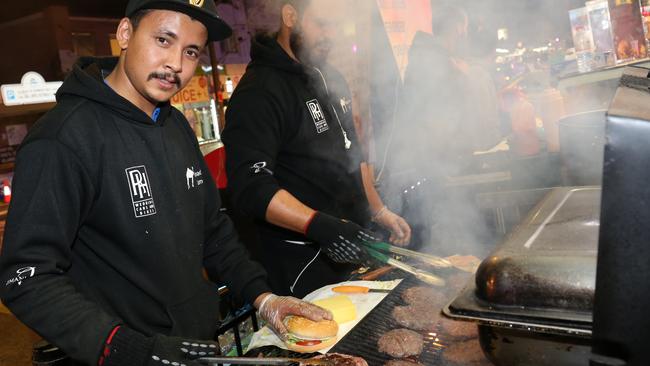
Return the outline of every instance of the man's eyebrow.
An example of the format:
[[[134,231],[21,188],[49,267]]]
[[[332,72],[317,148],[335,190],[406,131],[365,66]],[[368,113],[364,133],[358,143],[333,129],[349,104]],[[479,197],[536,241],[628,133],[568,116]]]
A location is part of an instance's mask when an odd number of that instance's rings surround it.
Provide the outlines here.
[[[163,28],[159,30],[159,33],[163,34],[170,37],[170,38],[177,39],[178,39],[178,35],[174,32],[170,30]]]
[[[179,39],[178,38],[178,35],[174,32],[168,29],[163,28],[159,30],[159,33],[163,34],[175,40]],[[203,49],[204,48],[198,45],[197,45],[192,44],[186,47],[191,48],[193,48],[199,51]]]

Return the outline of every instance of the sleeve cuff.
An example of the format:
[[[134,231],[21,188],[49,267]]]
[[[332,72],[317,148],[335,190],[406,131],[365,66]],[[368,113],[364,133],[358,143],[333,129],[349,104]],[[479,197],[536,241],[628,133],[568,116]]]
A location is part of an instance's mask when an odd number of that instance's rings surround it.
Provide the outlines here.
[[[123,326],[115,334],[112,339],[108,339],[103,353],[99,363],[100,366],[144,365],[150,355],[153,344],[152,340],[142,334]]]
[[[269,292],[273,292],[270,287],[264,279],[257,279],[251,283],[246,286],[242,291],[241,295],[244,301],[248,303],[253,304],[259,295]]]

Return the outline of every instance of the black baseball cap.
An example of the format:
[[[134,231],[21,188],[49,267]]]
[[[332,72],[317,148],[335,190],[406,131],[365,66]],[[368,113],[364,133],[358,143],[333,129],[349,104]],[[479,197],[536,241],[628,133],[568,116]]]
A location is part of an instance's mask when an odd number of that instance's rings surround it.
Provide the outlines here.
[[[216,6],[213,0],[129,0],[126,9],[126,17],[129,17],[139,10],[150,9],[170,10],[183,13],[199,21],[204,24],[208,31],[208,41],[219,41],[228,38],[232,35],[232,28],[218,16]]]

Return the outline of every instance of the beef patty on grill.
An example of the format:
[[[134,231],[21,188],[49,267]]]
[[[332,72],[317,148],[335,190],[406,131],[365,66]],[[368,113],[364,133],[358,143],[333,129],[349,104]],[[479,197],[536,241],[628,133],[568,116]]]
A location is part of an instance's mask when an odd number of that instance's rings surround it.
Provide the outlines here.
[[[431,287],[417,286],[405,290],[402,294],[403,300],[410,305],[414,305],[424,309],[428,308],[433,309],[440,310],[447,300],[447,297],[441,292]]]
[[[423,366],[422,364],[414,361],[404,360],[391,360],[387,362],[384,366]]]
[[[443,351],[443,355],[445,359],[453,363],[461,365],[474,365],[474,363],[479,363],[486,360],[479,342],[477,339],[453,343]]]
[[[440,309],[424,308],[418,305],[411,305],[407,306],[397,306],[393,309],[392,314],[393,317],[398,324],[404,327],[415,330],[430,330],[434,329],[440,317]]]
[[[301,361],[299,366],[318,366],[323,365],[317,361],[322,361],[324,360],[330,362],[334,365],[341,366],[368,366],[367,362],[362,358],[343,354],[335,353],[320,355],[312,358]],[[309,362],[313,360],[317,362]]]
[[[385,353],[393,357],[400,358],[419,355],[423,349],[423,337],[419,333],[406,329],[396,329],[388,332],[381,336],[381,337],[378,341],[378,347],[380,352]]]
[[[445,317],[440,317],[440,324],[447,335],[456,338],[470,338],[478,336],[478,328],[476,323],[467,321],[461,321],[449,319]]]

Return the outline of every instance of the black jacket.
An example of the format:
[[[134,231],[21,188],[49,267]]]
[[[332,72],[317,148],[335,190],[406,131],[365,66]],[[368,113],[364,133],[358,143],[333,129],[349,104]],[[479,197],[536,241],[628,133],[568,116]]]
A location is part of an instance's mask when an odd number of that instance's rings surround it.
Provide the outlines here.
[[[417,175],[430,177],[448,174],[453,175],[457,173],[460,158],[471,155],[472,127],[475,123],[467,121],[467,110],[472,108],[472,101],[467,100],[470,82],[468,78],[454,66],[452,56],[432,34],[417,31],[409,51],[409,63],[406,68],[404,79],[404,91],[400,101],[399,110],[402,125],[396,129],[389,161],[391,171],[396,172],[411,170]]]
[[[220,198],[200,151],[195,137],[183,115],[168,104],[163,104],[156,122],[105,84],[102,77],[115,67],[115,59],[80,61],[57,94],[58,105],[37,122],[19,149],[13,185],[13,194],[7,222],[0,264],[1,299],[20,320],[75,359],[95,366],[108,333],[118,324],[125,324],[147,335],[158,333],[197,338],[212,338],[218,321],[218,298],[215,285],[202,279],[202,267],[206,269],[212,280],[218,279],[249,302],[268,289],[263,268],[249,260],[244,248],[238,241],[229,219],[220,212]]]
[[[264,222],[266,211],[271,199],[279,189],[284,189],[311,208],[363,224],[368,220],[368,206],[362,184],[359,165],[362,160],[361,148],[355,133],[352,117],[350,95],[343,77],[330,67],[319,69],[306,67],[290,58],[273,38],[258,37],[253,40],[251,55],[253,59],[230,101],[226,117],[226,127],[222,135],[226,150],[226,163],[230,190],[234,206],[257,219],[263,248],[268,252],[263,255],[262,262],[269,273],[270,283],[275,291],[300,296],[329,282],[343,279],[350,267],[332,264],[321,255],[316,261],[322,261],[323,271],[300,291],[295,291],[294,279],[318,253],[318,245],[299,245],[308,241],[304,236]],[[346,150],[344,131],[351,143],[350,148]],[[311,271],[317,272],[318,263],[312,263]],[[300,244],[291,246],[288,242]]]

